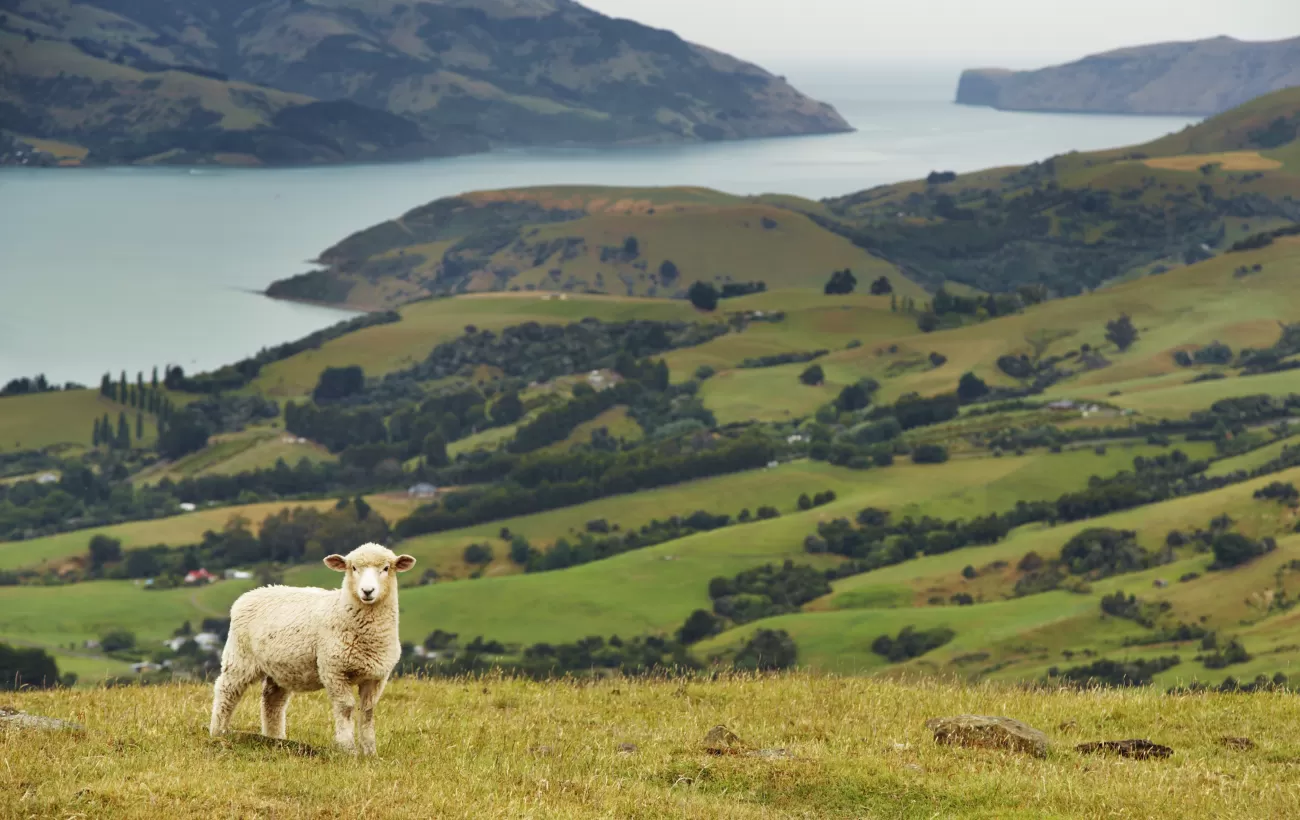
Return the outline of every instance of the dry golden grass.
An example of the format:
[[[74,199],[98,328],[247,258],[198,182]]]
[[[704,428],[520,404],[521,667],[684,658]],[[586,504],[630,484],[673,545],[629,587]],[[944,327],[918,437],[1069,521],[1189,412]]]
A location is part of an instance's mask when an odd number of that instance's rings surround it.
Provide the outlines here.
[[[1206,164],[1216,164],[1223,171],[1261,171],[1282,168],[1282,163],[1277,160],[1265,157],[1256,151],[1234,151],[1208,154],[1195,154],[1153,158],[1142,161],[1146,166],[1159,169],[1181,171],[1197,171]]]
[[[199,685],[15,694],[5,701],[26,711],[83,722],[86,734],[0,732],[0,818],[410,817],[720,818],[833,817],[1288,817],[1300,806],[1300,745],[1293,730],[1300,718],[1300,701],[1289,695],[1208,695],[1173,697],[1146,691],[1053,692],[795,675],[696,682],[610,680],[596,684],[534,683],[512,680],[396,681],[378,707],[379,758],[357,760],[328,750],[330,719],[323,694],[302,695],[290,705],[289,736],[321,752],[313,755],[256,743],[249,737],[214,742],[205,735],[211,690]],[[964,713],[1012,716],[1046,732],[1054,744],[1045,760],[1012,753],[938,746],[923,723],[928,718]],[[1086,740],[1145,738],[1174,748],[1171,759],[1142,761],[1080,755],[1072,747]],[[772,756],[707,754],[701,740],[715,723],[733,728],[753,749],[785,750]],[[256,730],[256,701],[250,693],[236,715],[236,730]],[[1225,747],[1222,736],[1248,737],[1257,745],[1246,752]]]
[[[60,160],[74,160],[79,161],[84,159],[88,153],[88,149],[82,146],[67,142],[50,139],[22,136],[18,136],[18,140],[31,146],[36,150],[48,153]]]

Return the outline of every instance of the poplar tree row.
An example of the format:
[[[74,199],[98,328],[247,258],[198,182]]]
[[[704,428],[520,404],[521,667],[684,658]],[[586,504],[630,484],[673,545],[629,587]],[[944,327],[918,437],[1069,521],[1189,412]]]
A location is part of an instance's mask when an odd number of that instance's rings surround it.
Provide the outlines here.
[[[168,397],[161,392],[157,366],[153,369],[151,382],[147,386],[142,372],[138,372],[134,385],[128,382],[126,372],[122,371],[118,380],[114,380],[110,374],[105,373],[101,380],[100,393],[111,400],[157,416],[162,420],[171,416],[175,408]]]
[[[92,437],[92,442],[95,447],[105,446],[111,449],[130,449],[132,441],[131,432],[126,413],[122,411],[119,415],[115,430],[107,412],[99,419],[95,419]],[[135,441],[138,442],[144,438],[144,416],[142,412],[137,411],[135,423]]]

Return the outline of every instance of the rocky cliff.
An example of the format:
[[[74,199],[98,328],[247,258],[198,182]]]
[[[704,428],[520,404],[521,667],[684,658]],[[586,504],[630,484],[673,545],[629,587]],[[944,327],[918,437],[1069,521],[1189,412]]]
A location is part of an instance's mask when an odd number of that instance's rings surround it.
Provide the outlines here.
[[[1220,113],[1258,96],[1283,88],[1300,85],[1300,38],[1270,42],[1245,42],[1226,37],[1200,41],[1139,46],[1093,55],[1072,63],[1031,71],[1010,71],[1003,69],[973,69],[962,72],[956,102],[1010,110],[1202,116]]]

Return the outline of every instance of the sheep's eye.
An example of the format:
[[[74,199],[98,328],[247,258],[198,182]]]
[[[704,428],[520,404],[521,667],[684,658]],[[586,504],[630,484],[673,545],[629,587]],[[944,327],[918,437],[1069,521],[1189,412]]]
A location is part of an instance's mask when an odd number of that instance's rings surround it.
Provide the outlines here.
[[[390,567],[388,566],[386,566],[383,568],[383,572],[387,573],[390,569]]]

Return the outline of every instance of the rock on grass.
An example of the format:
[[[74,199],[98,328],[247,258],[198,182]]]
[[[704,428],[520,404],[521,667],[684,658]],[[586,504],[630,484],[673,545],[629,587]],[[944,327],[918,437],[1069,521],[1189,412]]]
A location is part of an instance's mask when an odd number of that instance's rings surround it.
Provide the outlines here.
[[[926,725],[934,732],[936,742],[943,744],[980,748],[1007,750],[1030,754],[1037,757],[1045,757],[1049,744],[1047,736],[1042,732],[1019,721],[1005,717],[970,715],[961,715],[953,717],[935,718],[926,721]]]

